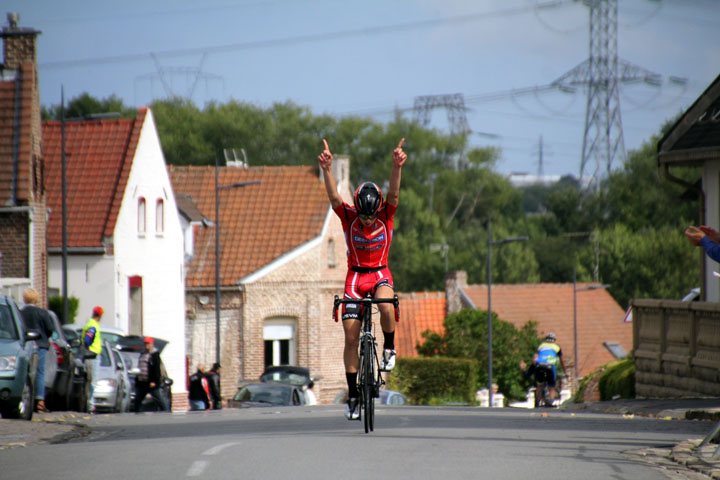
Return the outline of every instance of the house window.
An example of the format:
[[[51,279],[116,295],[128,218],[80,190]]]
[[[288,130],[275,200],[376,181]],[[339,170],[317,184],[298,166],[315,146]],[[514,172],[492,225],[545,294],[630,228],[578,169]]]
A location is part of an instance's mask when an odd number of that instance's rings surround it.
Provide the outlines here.
[[[286,365],[295,365],[296,357],[295,321],[291,319],[273,319],[265,321],[264,332],[265,360],[265,366]]]
[[[164,203],[162,199],[158,199],[156,205],[156,233],[164,233]]]
[[[138,224],[137,229],[138,227],[138,233],[143,234],[146,232],[146,201],[144,197],[140,197],[138,201],[138,214],[137,218]]]

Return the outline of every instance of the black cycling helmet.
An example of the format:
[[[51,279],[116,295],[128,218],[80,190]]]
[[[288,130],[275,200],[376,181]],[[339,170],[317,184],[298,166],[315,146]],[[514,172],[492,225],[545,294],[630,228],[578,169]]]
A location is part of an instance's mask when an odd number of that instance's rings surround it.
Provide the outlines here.
[[[376,216],[383,202],[383,196],[379,187],[375,184],[371,182],[366,182],[358,187],[354,195],[354,205],[360,215],[367,216]]]
[[[556,340],[556,335],[553,333],[548,333],[545,338],[545,340],[551,342],[555,342]]]

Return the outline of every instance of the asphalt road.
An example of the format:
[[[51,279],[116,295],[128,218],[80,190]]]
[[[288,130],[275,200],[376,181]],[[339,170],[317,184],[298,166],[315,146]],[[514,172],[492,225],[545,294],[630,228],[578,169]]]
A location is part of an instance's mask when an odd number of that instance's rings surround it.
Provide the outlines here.
[[[689,438],[701,438],[708,433],[708,422],[672,420],[551,410],[491,409],[456,407],[378,407],[375,433],[365,434],[361,423],[345,421],[340,406],[234,409],[206,412],[106,415],[96,415],[87,421],[93,433],[70,443],[41,445],[0,451],[0,479],[43,478],[71,478],[75,480],[106,478],[146,478],[156,480],[184,478],[226,479],[360,479],[381,478],[404,479],[576,479],[622,479],[633,480],[679,478],[669,477],[658,468],[638,461],[624,453],[674,445]]]

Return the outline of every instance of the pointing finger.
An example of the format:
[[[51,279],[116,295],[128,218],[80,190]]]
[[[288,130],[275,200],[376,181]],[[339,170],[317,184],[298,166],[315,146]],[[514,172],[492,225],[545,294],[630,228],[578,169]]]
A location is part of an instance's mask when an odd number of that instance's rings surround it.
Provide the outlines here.
[[[402,146],[405,140],[405,138],[402,138],[397,147],[398,149],[402,149]]]
[[[329,147],[327,142],[326,139],[323,139],[324,146],[325,150],[329,151]]]

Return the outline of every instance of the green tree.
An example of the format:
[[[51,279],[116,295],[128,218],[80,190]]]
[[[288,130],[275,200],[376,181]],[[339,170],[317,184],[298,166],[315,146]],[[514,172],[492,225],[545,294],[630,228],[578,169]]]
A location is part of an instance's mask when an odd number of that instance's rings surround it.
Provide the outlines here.
[[[443,357],[476,359],[479,365],[478,380],[480,385],[488,385],[487,312],[473,309],[464,309],[459,312],[447,316],[444,323],[445,331],[443,335],[429,331],[423,332],[424,343],[417,346],[418,353],[427,357],[438,356]],[[531,322],[518,329],[508,322],[501,320],[493,313],[492,321],[493,337],[493,381],[498,385],[498,389],[509,401],[526,399],[527,386],[518,362],[522,360],[529,364],[540,342],[535,324]]]
[[[137,116],[137,109],[125,106],[120,98],[114,95],[98,100],[86,92],[70,100],[65,108],[64,115],[65,119],[82,119],[94,114],[116,113],[125,118],[133,118]],[[44,120],[60,120],[61,116],[60,105],[53,105],[47,109],[44,105],[41,109],[41,115]]]

